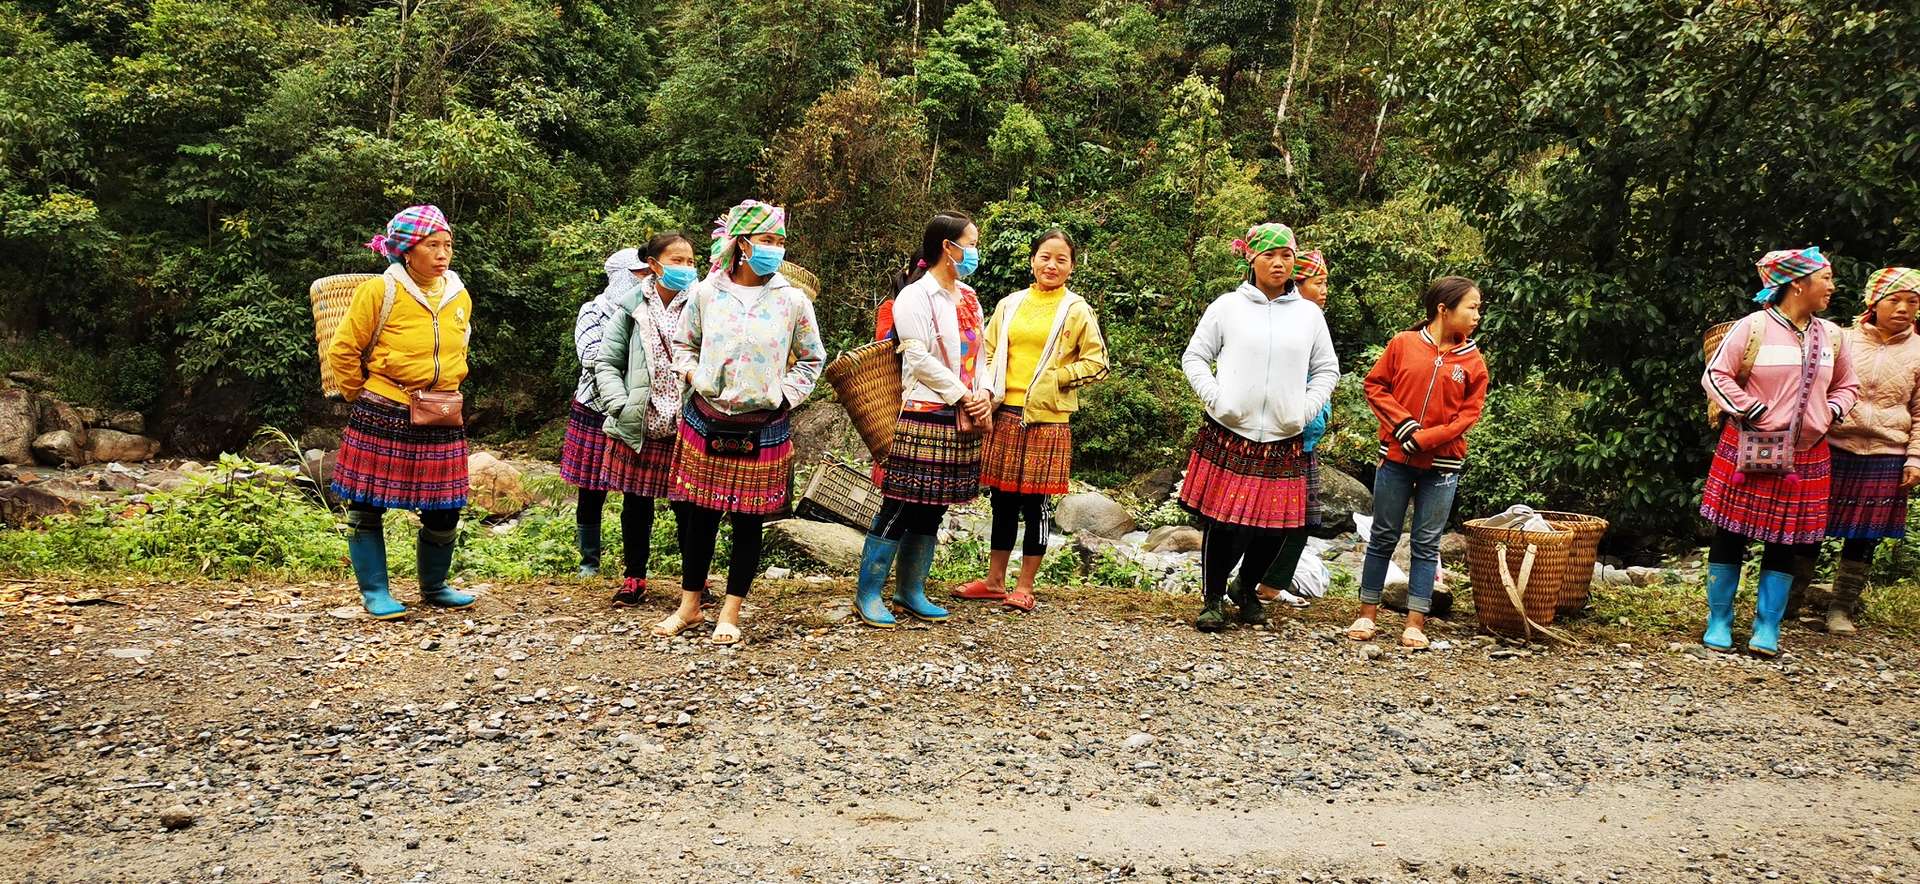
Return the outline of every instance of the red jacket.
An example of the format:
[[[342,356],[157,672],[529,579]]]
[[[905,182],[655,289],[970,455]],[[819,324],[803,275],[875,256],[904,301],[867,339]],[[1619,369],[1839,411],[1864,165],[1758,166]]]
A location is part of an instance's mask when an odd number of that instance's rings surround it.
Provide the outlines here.
[[[1444,352],[1423,329],[1396,333],[1364,381],[1366,400],[1380,422],[1381,457],[1416,467],[1456,471],[1464,468],[1467,449],[1465,434],[1481,418],[1489,377],[1481,354],[1472,339]]]

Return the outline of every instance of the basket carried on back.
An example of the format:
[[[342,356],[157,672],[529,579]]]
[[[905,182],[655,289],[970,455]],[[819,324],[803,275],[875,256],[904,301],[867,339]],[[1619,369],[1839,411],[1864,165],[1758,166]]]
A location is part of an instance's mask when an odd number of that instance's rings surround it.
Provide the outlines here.
[[[835,390],[839,403],[845,408],[855,429],[877,463],[884,462],[890,448],[902,403],[902,384],[895,340],[885,339],[866,344],[841,354],[825,367],[822,378]]]
[[[790,282],[802,289],[810,301],[817,301],[820,293],[820,282],[816,274],[800,265],[787,261],[782,264],[778,272]]]
[[[323,393],[331,396],[340,394],[339,380],[334,377],[325,354],[330,345],[336,329],[347,313],[355,290],[364,282],[378,277],[374,274],[353,273],[328,276],[315,280],[310,286],[310,299],[314,318],[317,349],[320,356],[321,385]]]
[[[1543,532],[1491,526],[1491,520],[1483,519],[1465,523],[1473,600],[1480,625],[1491,633],[1530,640],[1537,635],[1562,640],[1551,628],[1574,533],[1561,528]]]
[[[1563,512],[1541,511],[1539,515],[1558,528],[1563,528],[1574,533],[1570,544],[1561,588],[1556,607],[1556,616],[1564,618],[1585,609],[1589,598],[1598,547],[1609,526],[1606,520],[1595,516]]]

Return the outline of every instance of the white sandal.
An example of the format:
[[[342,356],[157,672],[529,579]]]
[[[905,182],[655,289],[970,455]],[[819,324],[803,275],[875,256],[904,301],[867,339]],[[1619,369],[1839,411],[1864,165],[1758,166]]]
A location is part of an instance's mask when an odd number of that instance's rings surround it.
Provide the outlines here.
[[[690,620],[684,618],[676,611],[654,625],[651,630],[651,634],[656,637],[675,637],[687,629],[704,622],[704,618],[697,618]]]
[[[742,632],[738,625],[722,621],[716,624],[710,640],[712,644],[724,646],[734,645],[740,643],[743,637]]]
[[[1346,635],[1350,640],[1359,641],[1372,641],[1377,635],[1377,626],[1371,618],[1359,617],[1347,628]]]
[[[1428,639],[1422,630],[1416,627],[1408,626],[1404,630],[1399,642],[1400,647],[1412,650],[1420,650],[1427,649],[1430,644]]]

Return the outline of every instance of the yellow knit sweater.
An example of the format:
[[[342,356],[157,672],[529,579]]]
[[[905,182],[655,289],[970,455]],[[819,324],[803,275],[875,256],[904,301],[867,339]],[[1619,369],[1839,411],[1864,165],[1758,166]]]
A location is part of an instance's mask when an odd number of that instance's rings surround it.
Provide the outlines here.
[[[1064,288],[1044,289],[1036,285],[1029,290],[1029,294],[1013,317],[1008,329],[1008,345],[1005,405],[1024,406],[1028,387],[1037,372],[1039,361],[1045,348],[1060,301],[1064,293]]]

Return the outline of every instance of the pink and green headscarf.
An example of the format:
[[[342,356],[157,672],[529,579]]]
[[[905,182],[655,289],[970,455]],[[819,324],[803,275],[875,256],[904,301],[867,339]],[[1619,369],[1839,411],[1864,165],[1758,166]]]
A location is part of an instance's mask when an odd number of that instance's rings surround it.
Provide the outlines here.
[[[1250,265],[1253,258],[1261,253],[1278,248],[1294,249],[1297,241],[1292,230],[1286,225],[1276,222],[1269,222],[1255,225],[1249,229],[1244,238],[1235,240],[1231,246],[1232,250]]]
[[[738,237],[748,237],[763,233],[774,233],[785,236],[786,212],[784,208],[755,200],[748,199],[730,209],[715,221],[710,248],[710,270],[720,270],[734,250]]]
[[[1866,310],[1871,312],[1879,301],[1897,292],[1910,291],[1920,292],[1920,269],[1901,267],[1890,267],[1877,270],[1868,278],[1865,289]]]
[[[1327,275],[1329,271],[1324,255],[1320,250],[1309,250],[1298,254],[1296,258],[1295,269],[1292,279],[1301,280]]]
[[[1752,299],[1758,303],[1768,303],[1779,287],[1831,266],[1831,262],[1822,254],[1818,245],[1804,248],[1770,251],[1755,264],[1763,287]]]
[[[390,263],[400,263],[405,252],[436,232],[445,231],[451,233],[451,228],[443,212],[433,204],[411,206],[396,214],[388,223],[384,234],[374,236],[364,247],[387,258]]]

